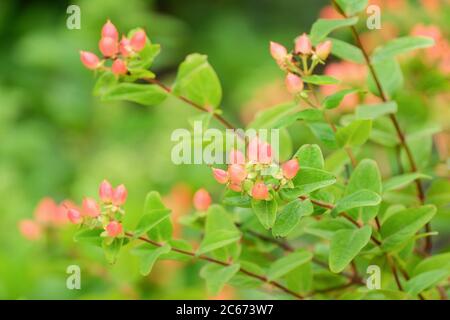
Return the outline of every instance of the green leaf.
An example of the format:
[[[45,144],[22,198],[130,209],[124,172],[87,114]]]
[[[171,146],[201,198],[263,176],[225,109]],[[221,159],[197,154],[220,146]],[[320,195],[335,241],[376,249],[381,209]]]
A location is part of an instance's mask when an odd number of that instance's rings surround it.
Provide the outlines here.
[[[224,208],[218,205],[211,205],[207,212],[205,230],[205,235],[196,254],[203,254],[218,249],[236,242],[241,238],[241,234]]]
[[[259,128],[268,129],[273,128],[278,129],[290,125],[297,120],[293,117],[293,113],[295,113],[296,105],[292,103],[285,103],[270,108],[266,110],[260,111],[256,114],[255,119],[249,124],[248,128],[261,129]]]
[[[398,55],[404,53],[414,50],[422,48],[426,48],[434,45],[434,41],[432,38],[421,36],[407,36],[405,37],[397,38],[390,41],[381,47],[377,48],[374,52],[372,56],[372,62],[375,63],[386,59],[393,58]]]
[[[346,267],[358,254],[366,245],[369,242],[372,231],[371,226],[365,226],[359,229],[349,230],[341,230],[336,232],[333,236],[331,240],[329,258],[329,267],[332,272],[337,273],[343,271]]]
[[[102,245],[105,256],[108,262],[111,264],[115,263],[118,255],[123,244],[124,238],[114,238],[111,243],[110,238],[104,238]]]
[[[251,206],[251,198],[247,194],[243,194],[239,192],[235,192],[231,190],[227,190],[224,196],[223,200],[223,204],[228,205],[233,207],[250,208]]]
[[[152,44],[148,43],[138,54],[138,55],[130,60],[127,65],[128,70],[132,73],[141,72],[141,70],[145,70],[151,67],[155,58],[159,54],[161,49],[159,44]]]
[[[450,276],[450,269],[440,269],[438,270],[428,271],[420,274],[408,280],[405,285],[405,291],[411,295],[416,295],[427,289],[436,285]]]
[[[322,152],[319,146],[315,144],[306,144],[301,146],[294,156],[298,159],[301,168],[306,167],[314,168],[319,169],[324,169],[324,161],[323,157]]]
[[[310,261],[311,261],[313,255],[309,252],[304,250],[300,250],[293,253],[287,255],[279,259],[272,264],[269,269],[267,273],[267,277],[270,281],[275,280],[282,277],[300,266]]]
[[[366,189],[376,193],[377,195],[381,195],[382,189],[381,175],[376,162],[370,159],[362,159],[357,166],[353,172],[349,180],[345,193],[345,195],[350,195],[363,189]],[[360,213],[363,221],[367,223],[377,215],[380,206],[373,206],[371,207],[365,207],[359,210],[352,210],[348,213],[355,218],[358,219]]]
[[[147,194],[144,207],[144,214],[141,218],[134,233],[134,236],[137,237],[142,235],[148,232],[152,229],[157,227],[165,221],[170,222],[169,218],[171,210],[165,207],[158,192],[152,191]],[[171,232],[170,229],[170,234],[163,238],[167,239],[170,238]]]
[[[429,257],[424,260],[421,261],[414,269],[412,273],[412,276],[416,276],[422,273],[439,269],[450,270],[450,252],[447,252]]]
[[[306,76],[302,77],[302,79],[304,82],[316,85],[326,85],[339,84],[340,82],[341,81],[337,79],[330,76],[322,75],[312,75],[310,76]]]
[[[304,120],[308,122],[311,121],[323,121],[324,117],[323,118],[323,113],[321,110],[317,109],[306,109],[294,114],[292,117],[296,120]]]
[[[288,235],[298,224],[302,216],[306,216],[312,214],[314,210],[310,200],[304,200],[296,199],[285,205],[285,206],[281,211],[279,215],[276,219],[276,221],[272,231],[273,236],[278,237],[284,237]]]
[[[313,25],[311,29],[310,36],[312,43],[315,45],[322,41],[333,31],[340,28],[355,25],[359,19],[357,17],[353,17],[348,19],[318,19]]]
[[[216,73],[207,60],[207,56],[198,54],[189,54],[179,68],[173,91],[174,95],[183,96],[204,107],[212,106],[217,108],[220,104],[222,96],[222,89]]]
[[[333,109],[339,106],[342,101],[345,97],[346,95],[351,94],[357,92],[357,90],[355,89],[344,89],[346,90],[339,91],[331,95],[326,97],[323,102],[323,107],[327,109]]]
[[[308,292],[312,289],[313,281],[313,270],[311,261],[303,264],[285,275],[284,278],[286,281],[288,288],[296,292],[304,292],[304,293]]]
[[[135,102],[143,105],[150,106],[157,105],[161,103],[165,100],[167,96],[167,92],[160,87],[156,85],[145,84],[123,83],[119,83],[106,92],[102,97],[102,101],[108,101],[125,100]]]
[[[393,101],[383,103],[366,105],[359,105],[356,110],[356,118],[361,119],[374,119],[378,118],[387,114],[392,114],[397,112],[397,103]]]
[[[192,246],[188,241],[181,239],[172,239],[168,241],[169,246],[170,244],[171,249],[169,252],[162,254],[158,259],[165,260],[188,261],[191,260],[191,256],[186,255],[175,251],[172,249],[178,249],[190,252],[192,251]]]
[[[332,42],[332,46],[331,53],[337,57],[341,59],[353,62],[360,64],[364,64],[365,62],[364,56],[361,50],[357,47],[344,41],[331,38],[327,38]]]
[[[393,190],[400,189],[406,186],[414,181],[418,179],[431,179],[431,177],[427,175],[421,173],[415,172],[417,173],[410,173],[397,176],[395,176],[391,178],[384,182],[383,187],[383,191],[388,191]]]
[[[307,124],[310,129],[315,136],[326,146],[330,148],[336,148],[337,144],[335,134],[329,124],[324,122],[307,122]]]
[[[86,243],[97,246],[102,246],[103,239],[100,235],[104,231],[100,229],[82,229],[74,234],[74,241],[77,242]]]
[[[153,247],[147,244],[141,246],[134,249],[133,252],[136,255],[140,256],[140,273],[144,276],[148,275],[151,271],[155,262],[163,255],[169,253],[171,250],[171,246],[167,244],[160,247]]]
[[[318,169],[306,167],[302,167],[293,180],[294,186],[295,187],[290,189],[286,188],[282,188],[280,191],[286,199],[292,199],[319,189],[324,188],[335,183],[336,179],[334,175],[326,171]]]
[[[355,120],[349,125],[345,127],[339,128],[336,133],[336,139],[338,143],[341,147],[347,146],[348,147],[352,146],[353,147],[363,145],[369,138],[372,125],[372,120]]]
[[[377,206],[381,201],[381,197],[376,193],[372,191],[366,189],[362,189],[355,192],[344,197],[339,200],[334,208],[331,213],[333,216],[337,216],[339,213],[355,208]]]
[[[230,266],[225,267],[220,265],[211,264],[207,264],[202,268],[200,272],[200,276],[206,280],[207,287],[208,291],[211,295],[217,295],[221,290],[226,283],[231,280],[232,277],[238,272],[240,268],[240,264],[234,264]]]
[[[416,208],[411,208],[397,212],[391,216],[382,224],[380,232],[383,239],[382,244],[382,248],[387,251],[392,251],[397,249],[408,240],[413,237],[415,233],[419,230],[428,222],[432,219],[436,212],[435,206],[431,205],[426,205]]]
[[[366,8],[368,4],[368,0],[335,0],[339,7],[340,8],[346,13],[344,14],[351,16],[362,11]]]
[[[373,64],[374,69],[377,76],[384,92],[388,97],[392,97],[398,90],[402,88],[403,84],[403,75],[399,63],[394,59],[386,59]],[[368,86],[370,91],[379,97],[381,97],[380,93],[371,73],[369,73],[368,78]]]
[[[305,232],[325,239],[330,240],[336,232],[340,230],[347,229],[352,230],[357,227],[347,220],[343,218],[335,218],[333,219],[324,219],[314,222],[310,224],[305,227]]]
[[[96,82],[93,90],[93,94],[96,96],[100,96],[104,94],[110,90],[117,84],[118,80],[118,79],[112,72],[106,71],[101,74],[98,78]]]
[[[277,202],[274,200],[267,201],[263,200],[258,200],[252,199],[252,203],[251,201],[253,211],[262,225],[266,229],[271,229],[275,223],[277,211]]]

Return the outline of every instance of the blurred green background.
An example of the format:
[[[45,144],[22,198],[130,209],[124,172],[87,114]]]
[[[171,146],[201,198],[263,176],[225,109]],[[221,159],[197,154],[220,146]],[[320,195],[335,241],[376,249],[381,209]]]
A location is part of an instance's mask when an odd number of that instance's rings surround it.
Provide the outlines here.
[[[152,276],[143,278],[137,271],[137,259],[127,252],[122,253],[116,266],[108,266],[100,249],[72,244],[73,228],[35,242],[26,241],[17,230],[19,219],[31,217],[36,204],[43,196],[50,196],[59,201],[69,198],[79,203],[84,195],[95,196],[101,179],[108,178],[113,184],[124,183],[128,189],[126,225],[133,226],[141,212],[145,195],[149,190],[158,190],[164,195],[172,193],[172,199],[178,197],[171,188],[183,181],[182,197],[205,185],[218,199],[222,188],[215,183],[207,166],[175,166],[170,161],[171,148],[170,135],[174,129],[189,126],[186,119],[197,112],[171,98],[158,108],[149,108],[129,103],[102,103],[91,94],[95,76],[79,62],[79,50],[98,52],[97,44],[102,26],[109,17],[122,33],[138,26],[144,27],[152,41],[163,45],[153,70],[167,82],[174,78],[177,67],[187,54],[194,52],[207,54],[222,83],[224,94],[223,109],[234,124],[239,125],[249,121],[257,110],[291,98],[281,89],[282,74],[268,53],[268,41],[273,40],[287,45],[300,33],[307,32],[327,1],[311,0],[191,0],[187,1],[171,0],[148,1],[142,0],[26,1],[4,0],[0,2],[0,180],[0,298],[18,299],[117,298],[207,298],[203,281],[198,276],[199,264],[158,264]],[[66,267],[71,264],[80,265],[82,273],[82,290],[66,290]],[[72,3],[81,7],[81,30],[66,29],[67,8]],[[237,292],[229,288],[223,297],[262,298],[265,292]],[[293,138],[295,145],[313,139],[304,129]]]

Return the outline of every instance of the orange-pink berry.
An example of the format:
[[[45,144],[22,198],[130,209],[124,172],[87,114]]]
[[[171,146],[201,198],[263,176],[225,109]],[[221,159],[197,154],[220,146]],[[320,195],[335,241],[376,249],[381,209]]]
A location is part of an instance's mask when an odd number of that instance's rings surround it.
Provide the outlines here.
[[[84,198],[82,204],[82,206],[83,214],[90,217],[94,218],[98,217],[101,213],[100,207],[96,201],[94,199],[90,198]]]
[[[295,39],[295,52],[298,53],[305,55],[308,55],[312,53],[312,45],[311,41],[306,33],[303,33],[303,34]]]
[[[128,193],[127,190],[123,184],[122,184],[118,186],[113,190],[112,199],[112,203],[117,206],[119,206],[123,205],[126,201]]]
[[[317,57],[318,57],[322,60],[326,60],[331,52],[332,46],[332,42],[329,40],[324,41],[326,42],[321,43],[316,46],[316,52],[315,50]]]
[[[297,94],[301,92],[304,88],[304,84],[302,79],[294,74],[290,73],[286,74],[285,83],[287,89],[289,93],[293,94]]]
[[[124,61],[120,59],[116,59],[113,63],[111,68],[113,73],[116,75],[123,75],[127,74],[127,69],[126,65]]]
[[[118,52],[118,41],[110,37],[102,37],[99,42],[99,49],[102,54],[106,57],[110,57],[115,56]]]
[[[29,219],[24,219],[26,220],[21,220],[19,223],[19,229],[20,233],[27,239],[30,240],[38,240],[41,236],[42,232],[41,228],[39,224],[33,220]]]
[[[229,156],[229,160],[230,164],[245,164],[245,158],[244,154],[241,151],[234,149],[230,151]]]
[[[240,184],[242,181],[246,179],[247,175],[247,173],[245,169],[242,165],[234,164],[233,164],[229,166],[228,171],[229,176],[232,183],[236,184]]]
[[[227,183],[228,181],[228,173],[224,170],[216,168],[212,168],[214,178],[218,183],[223,184]]]
[[[128,57],[132,52],[131,44],[129,39],[124,36],[122,36],[122,38],[119,44],[119,50],[122,56],[124,57]]]
[[[107,203],[111,203],[112,199],[113,192],[113,188],[109,181],[105,180],[103,180],[100,185],[99,190],[99,196],[102,202]]]
[[[268,188],[264,183],[264,182],[259,181],[254,184],[251,193],[252,193],[252,197],[257,200],[265,200],[269,197],[269,193]]]
[[[196,210],[201,211],[206,211],[209,207],[211,204],[212,200],[210,195],[209,192],[202,188],[201,187],[194,195],[193,200],[193,204]]]
[[[297,159],[291,159],[283,164],[282,167],[283,174],[285,178],[290,179],[294,178],[298,172],[299,170],[299,164]]]
[[[109,237],[116,237],[120,235],[123,231],[123,229],[122,224],[117,221],[110,221],[105,228],[106,232]]]
[[[147,38],[146,34],[144,30],[139,30],[135,32],[130,41],[130,44],[134,51],[141,51],[145,46]]]
[[[93,53],[85,51],[80,51],[80,57],[81,61],[85,67],[92,70],[98,68],[100,64],[100,59]]]
[[[287,50],[285,47],[278,43],[270,41],[270,52],[274,60],[279,64],[281,64],[287,55]]]
[[[110,20],[106,20],[108,21],[103,25],[101,33],[102,37],[108,37],[113,39],[116,41],[118,41],[119,34],[115,26],[111,22]]]
[[[76,209],[75,209],[72,208],[67,211],[67,217],[71,223],[76,224],[78,224],[82,222],[82,216],[80,212]]]

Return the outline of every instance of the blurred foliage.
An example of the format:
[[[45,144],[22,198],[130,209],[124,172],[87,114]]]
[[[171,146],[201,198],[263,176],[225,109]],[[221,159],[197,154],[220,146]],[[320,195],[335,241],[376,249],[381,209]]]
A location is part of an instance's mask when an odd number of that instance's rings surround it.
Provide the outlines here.
[[[136,26],[145,28],[150,38],[161,45],[163,52],[155,63],[155,72],[173,80],[177,66],[189,52],[205,53],[221,79],[224,92],[223,109],[235,124],[249,123],[257,110],[290,99],[282,89],[280,72],[268,53],[268,40],[287,43],[298,34],[307,31],[327,1],[289,0],[224,0],[218,1],[196,0],[188,1],[166,0],[155,1],[135,0],[84,0],[75,2],[81,9],[81,30],[66,29],[66,7],[74,2],[57,1],[5,1],[0,2],[0,70],[0,212],[0,298],[54,299],[115,299],[119,298],[196,299],[207,297],[204,283],[198,276],[199,264],[159,262],[150,277],[140,277],[137,259],[126,251],[122,252],[117,264],[109,267],[100,249],[74,244],[72,238],[73,232],[51,232],[36,244],[22,238],[17,229],[18,220],[31,216],[37,202],[44,196],[50,196],[60,201],[69,197],[79,202],[85,194],[96,194],[98,183],[106,177],[115,184],[124,183],[130,190],[125,225],[134,226],[141,213],[145,194],[150,190],[157,190],[166,195],[181,181],[186,195],[203,185],[219,198],[221,187],[215,183],[207,166],[176,166],[170,162],[170,135],[175,128],[187,127],[187,117],[197,113],[171,98],[158,108],[147,108],[129,103],[102,103],[91,94],[95,78],[79,62],[79,49],[95,51],[101,27],[107,18],[113,20],[120,30],[128,30]],[[407,72],[407,90],[398,97],[402,125],[409,132],[420,126],[424,120],[435,121],[443,129],[449,129],[448,97],[433,95],[433,108],[429,108],[428,94],[448,91],[444,77],[432,71],[419,78],[415,75],[427,69],[422,64],[409,64]],[[413,16],[402,19],[395,15],[386,17],[398,26],[401,34],[407,34],[416,21],[432,22],[448,28],[449,9],[436,18],[417,10]],[[447,208],[436,220],[434,227],[441,233],[437,248],[448,248],[450,244],[449,212]],[[82,290],[66,290],[66,269],[70,264],[80,265],[82,272]],[[222,298],[268,298],[268,293],[227,288]],[[314,143],[314,137],[306,127],[299,125],[292,137],[296,146],[306,142]],[[365,155],[383,163],[395,161],[395,155],[390,159],[377,159],[379,149],[374,147]],[[431,150],[437,146],[429,144],[430,153],[421,155],[422,161],[440,161]],[[350,34],[342,30],[341,36],[350,40]],[[419,88],[411,96],[408,86]],[[172,191],[172,202],[181,202]],[[414,142],[423,143],[418,134]]]

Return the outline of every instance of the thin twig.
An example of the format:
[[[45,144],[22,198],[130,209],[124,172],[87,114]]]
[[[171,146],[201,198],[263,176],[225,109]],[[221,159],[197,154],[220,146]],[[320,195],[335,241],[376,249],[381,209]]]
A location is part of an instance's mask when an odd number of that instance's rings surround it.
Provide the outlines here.
[[[304,297],[303,296],[289,289],[283,285],[278,282],[271,280],[264,276],[259,275],[240,267],[239,272],[243,273],[251,277],[259,280],[264,283],[267,283],[294,297],[303,301]],[[234,264],[222,261],[209,257],[205,255],[198,255],[194,252],[172,247],[171,250],[172,251],[185,255],[212,263],[224,266],[230,266]],[[162,247],[163,244],[142,236],[135,238],[150,244],[157,247]],[[130,232],[125,232],[125,235],[130,238],[134,238],[134,235]]]

